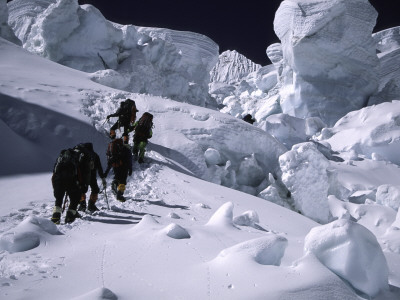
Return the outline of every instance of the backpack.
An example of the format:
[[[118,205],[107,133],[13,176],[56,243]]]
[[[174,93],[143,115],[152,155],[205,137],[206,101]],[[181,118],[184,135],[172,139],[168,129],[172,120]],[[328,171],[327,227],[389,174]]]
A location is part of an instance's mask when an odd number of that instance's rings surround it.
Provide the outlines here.
[[[128,122],[134,123],[136,120],[136,112],[138,111],[136,107],[136,105],[134,101],[130,99],[126,99],[126,100],[121,102],[120,105],[120,110],[121,116],[125,119],[127,119],[125,121],[130,121]]]
[[[108,146],[106,154],[109,164],[113,167],[118,167],[122,166],[123,162],[123,149],[124,145],[123,144],[123,140],[120,138],[116,139],[115,139],[108,144]]]
[[[145,112],[139,120],[135,128],[135,137],[141,139],[148,139],[150,136],[150,131],[153,127],[153,115],[147,112]]]
[[[78,175],[78,159],[75,152],[71,149],[70,148],[68,149],[64,149],[61,151],[59,156],[56,161],[53,172],[58,178],[65,182],[69,182],[70,183],[76,180]]]
[[[94,169],[95,164],[94,159],[94,154],[92,150],[91,152],[87,144],[83,143],[81,143],[74,147],[73,150],[78,159],[78,177],[80,182],[86,185],[90,185],[91,173]]]

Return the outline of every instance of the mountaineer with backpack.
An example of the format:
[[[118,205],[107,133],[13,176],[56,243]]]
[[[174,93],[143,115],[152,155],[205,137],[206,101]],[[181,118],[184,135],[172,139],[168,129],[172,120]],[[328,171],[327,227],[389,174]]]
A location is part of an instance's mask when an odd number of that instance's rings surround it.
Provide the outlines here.
[[[112,182],[112,189],[116,194],[117,200],[118,200],[124,203],[125,199],[123,195],[124,193],[128,175],[132,175],[132,156],[131,151],[127,144],[126,145],[120,137],[111,141],[108,146],[106,154],[107,156],[107,168],[104,174],[106,177],[111,168],[113,168],[114,178]]]
[[[125,144],[128,144],[129,138],[129,128],[135,123],[136,119],[136,114],[138,111],[136,105],[134,101],[130,99],[126,99],[126,100],[121,102],[119,107],[117,111],[113,114],[108,115],[106,118],[108,120],[112,117],[118,117],[118,121],[110,128],[110,132],[109,134],[111,139],[116,139],[116,134],[115,130],[124,127],[123,138]]]
[[[106,185],[105,177],[104,174],[100,159],[98,154],[94,151],[92,143],[82,143],[74,147],[81,151],[85,151],[91,158],[91,168],[89,184],[91,191],[90,197],[87,206],[86,199],[86,193],[88,190],[88,186],[86,186],[86,189],[81,191],[81,195],[79,204],[78,211],[85,211],[87,207],[90,212],[98,211],[99,210],[95,204],[98,198],[98,195],[100,191],[99,187],[97,183],[97,172],[102,181],[103,187]]]
[[[61,215],[63,211],[62,207],[64,195],[66,202],[67,196],[69,197],[70,201],[67,213],[66,212],[65,223],[72,223],[77,218],[81,217],[76,209],[78,205],[82,190],[85,190],[90,182],[91,164],[91,157],[86,152],[76,148],[71,148],[62,150],[54,166],[52,179],[53,191],[55,199],[55,206],[53,210],[53,214],[51,219],[55,224],[60,224]]]
[[[144,156],[147,144],[148,144],[148,139],[152,137],[153,131],[152,133],[153,123],[153,115],[146,111],[139,120],[129,129],[134,131],[134,136],[133,141],[134,143],[132,151],[136,161],[137,158],[139,163],[144,163]]]

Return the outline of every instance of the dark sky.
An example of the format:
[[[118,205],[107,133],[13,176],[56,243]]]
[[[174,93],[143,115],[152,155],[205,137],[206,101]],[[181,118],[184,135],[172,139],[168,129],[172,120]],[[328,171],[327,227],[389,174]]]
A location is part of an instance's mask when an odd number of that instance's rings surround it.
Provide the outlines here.
[[[196,1],[184,0],[147,0],[143,1],[127,0],[79,0],[80,4],[92,4],[98,8],[107,19],[122,24],[132,24],[140,26],[158,27],[178,30],[191,31],[203,34],[214,40],[220,47],[220,52],[227,50],[235,50],[261,65],[270,64],[265,52],[266,48],[271,44],[279,41],[273,30],[273,22],[275,13],[282,0],[245,1],[209,0]],[[376,31],[400,25],[400,0],[369,0],[379,13]]]
[[[275,13],[282,0],[235,1],[221,0],[143,0],[139,1],[133,0],[79,0],[79,4],[92,4],[98,8],[107,19],[122,24],[130,24],[149,27],[157,27],[188,31],[204,34],[216,42],[220,47],[220,52],[227,50],[235,50],[261,65],[270,64],[265,52],[266,48],[271,44],[279,41],[273,30],[273,22]],[[370,0],[371,4],[375,7],[379,14],[375,32],[390,27],[400,26],[400,0]]]

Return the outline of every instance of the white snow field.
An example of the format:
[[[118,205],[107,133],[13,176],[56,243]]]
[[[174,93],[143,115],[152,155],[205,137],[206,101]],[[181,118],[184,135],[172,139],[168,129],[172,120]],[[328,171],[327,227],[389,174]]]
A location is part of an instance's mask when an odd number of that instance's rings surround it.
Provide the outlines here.
[[[210,82],[209,72],[216,63],[217,46],[206,37],[194,33],[176,32],[166,29],[125,27],[106,21],[99,11],[90,5],[78,6],[77,1],[61,0],[11,1],[0,0],[0,125],[2,142],[0,152],[0,299],[301,299],[353,299],[400,300],[400,204],[399,117],[400,101],[394,97],[398,81],[392,79],[397,70],[384,71],[383,66],[396,61],[398,31],[394,29],[373,36],[372,40],[380,41],[378,67],[365,73],[376,87],[370,99],[373,105],[353,111],[345,109],[337,112],[337,124],[323,118],[336,108],[329,101],[325,112],[321,105],[318,115],[302,115],[281,113],[291,102],[281,99],[288,82],[284,81],[282,65],[287,69],[287,44],[273,44],[266,50],[274,65],[257,66],[234,51],[222,54]],[[82,142],[92,142],[105,167],[105,151],[108,141],[107,133],[112,124],[105,119],[127,97],[135,100],[140,115],[146,111],[154,115],[155,126],[143,164],[134,163],[125,194],[127,202],[118,202],[109,187],[113,174],[107,177],[107,189],[98,195],[99,213],[86,213],[71,224],[54,225],[50,220],[54,203],[51,179],[53,165],[60,151]],[[315,1],[286,1],[282,2],[280,13],[291,15],[294,3],[312,18],[309,29],[316,30],[323,15],[329,24],[320,33],[334,31],[342,17],[350,27],[356,23],[362,36],[370,35],[370,27],[354,9],[359,4],[370,13],[368,1]],[[141,66],[125,78],[117,58],[115,67],[105,70],[96,53],[101,50],[111,61],[127,49],[133,66]],[[162,69],[177,59],[185,63],[176,69],[169,69],[171,89],[162,83],[141,91],[131,84],[141,77],[146,84],[163,76]],[[100,25],[112,30],[105,35],[101,29],[95,43],[75,49],[76,45],[85,41],[84,31]],[[247,112],[260,116],[254,126],[239,119]],[[227,105],[221,112],[211,105],[213,101]],[[109,39],[115,32],[133,35]],[[189,90],[185,87],[192,78],[199,79]],[[86,69],[100,62],[98,71]],[[297,54],[293,62],[305,62]],[[334,51],[349,46],[348,40]],[[369,93],[369,87],[361,91],[362,97]],[[342,15],[348,5],[351,13]],[[215,100],[208,93],[208,83]],[[311,104],[317,104],[315,94]],[[15,36],[22,40],[22,48]]]

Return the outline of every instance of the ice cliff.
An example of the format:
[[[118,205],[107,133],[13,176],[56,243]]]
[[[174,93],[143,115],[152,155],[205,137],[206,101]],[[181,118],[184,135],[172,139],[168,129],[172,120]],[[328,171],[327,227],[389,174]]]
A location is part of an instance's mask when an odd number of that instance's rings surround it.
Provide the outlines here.
[[[21,45],[21,43],[15,35],[13,31],[8,24],[8,9],[7,5],[6,0],[0,0],[0,37],[1,37],[5,39],[18,45]]]
[[[378,72],[380,80],[378,92],[370,98],[369,105],[377,104],[395,99],[400,99],[400,27],[393,27],[373,34],[373,38],[377,45],[377,50],[379,61],[379,67]]]
[[[372,36],[372,31],[375,25],[377,13],[370,3],[366,0],[337,0],[333,1],[319,0],[284,0],[275,14],[274,29],[281,42],[284,62],[283,84],[280,90],[282,112],[298,117],[320,117],[326,124],[331,125],[348,112],[364,107],[367,103],[370,96],[376,91],[378,84],[377,67],[379,63],[376,53],[376,46]]]
[[[9,10],[9,23],[18,37],[22,42],[24,48],[34,53],[62,64],[79,70],[92,73],[92,80],[109,86],[128,91],[163,96],[201,106],[215,106],[214,102],[208,93],[209,73],[218,58],[218,45],[205,36],[196,33],[175,31],[166,29],[140,28],[130,25],[120,25],[106,20],[98,9],[90,5],[79,6],[77,0],[14,0],[8,4]]]

